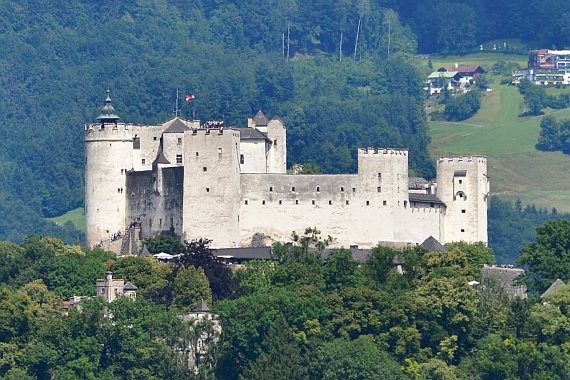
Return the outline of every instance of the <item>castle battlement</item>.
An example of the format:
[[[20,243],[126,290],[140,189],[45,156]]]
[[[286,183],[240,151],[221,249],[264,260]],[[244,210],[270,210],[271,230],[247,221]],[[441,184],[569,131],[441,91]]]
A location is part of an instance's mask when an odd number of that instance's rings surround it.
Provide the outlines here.
[[[480,155],[461,156],[446,156],[438,158],[438,164],[444,164],[448,163],[448,164],[471,163],[487,163],[487,157]]]
[[[336,239],[333,245],[371,247],[383,242],[394,244],[419,244],[432,235],[442,243],[461,240],[469,242],[487,241],[487,199],[489,184],[486,172],[487,158],[480,156],[439,157],[437,182],[429,186],[417,186],[418,179],[411,181],[408,174],[408,149],[389,147],[363,147],[358,149],[358,172],[354,174],[338,174],[302,175],[286,174],[286,129],[282,121],[275,117],[270,120],[260,111],[248,123],[248,128],[225,127],[221,121],[206,122],[190,121],[176,116],[159,125],[136,125],[120,122],[108,96],[97,124],[85,124],[85,195],[86,239],[92,245],[124,232],[136,222],[140,238],[158,235],[165,231],[173,230],[185,240],[211,238],[213,248],[256,246],[289,239],[292,232],[302,232],[308,227],[316,227]],[[425,179],[419,179],[421,183],[430,183]]]
[[[408,149],[394,148],[383,148],[369,147],[364,148],[358,148],[358,155],[361,156],[387,155],[397,155],[408,156]]]

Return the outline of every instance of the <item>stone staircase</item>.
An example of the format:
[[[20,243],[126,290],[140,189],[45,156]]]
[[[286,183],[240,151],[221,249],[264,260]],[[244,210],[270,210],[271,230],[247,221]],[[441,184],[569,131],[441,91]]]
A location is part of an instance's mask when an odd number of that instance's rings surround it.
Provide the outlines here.
[[[135,227],[131,227],[127,229],[123,237],[119,253],[121,255],[139,255],[138,249],[137,242],[136,236],[137,237],[139,228]]]

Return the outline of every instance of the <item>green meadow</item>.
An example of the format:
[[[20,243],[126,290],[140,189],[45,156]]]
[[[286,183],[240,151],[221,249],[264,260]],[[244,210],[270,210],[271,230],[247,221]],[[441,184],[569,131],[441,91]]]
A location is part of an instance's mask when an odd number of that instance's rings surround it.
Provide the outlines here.
[[[488,74],[492,90],[483,95],[480,111],[471,118],[460,123],[440,122],[430,122],[430,130],[431,138],[430,153],[435,157],[446,154],[480,154],[488,157],[488,169],[491,180],[492,192],[503,199],[512,200],[519,198],[526,204],[534,203],[538,207],[549,208],[555,207],[560,211],[570,212],[570,156],[561,153],[541,152],[535,149],[540,130],[540,122],[545,115],[554,115],[558,118],[570,118],[570,109],[556,110],[546,109],[544,116],[532,117],[519,117],[524,110],[522,105],[523,99],[516,87],[498,84],[506,76],[495,76]],[[513,56],[497,54],[476,54],[462,57],[432,58],[434,70],[443,65],[450,65],[456,62],[463,64],[478,64],[490,69],[494,63],[500,61],[515,62],[524,68],[526,64],[526,56]],[[557,95],[564,92],[570,92],[570,88],[551,88],[546,92]]]
[[[58,225],[63,226],[67,221],[71,221],[80,232],[85,232],[85,217],[83,208],[78,208],[71,210],[64,214],[60,216],[49,219]]]

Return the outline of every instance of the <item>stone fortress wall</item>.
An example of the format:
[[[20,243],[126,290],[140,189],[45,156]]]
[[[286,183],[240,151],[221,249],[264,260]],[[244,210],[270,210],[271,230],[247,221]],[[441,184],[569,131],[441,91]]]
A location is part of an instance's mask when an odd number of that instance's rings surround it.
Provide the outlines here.
[[[404,149],[364,148],[358,150],[358,173],[338,175],[308,175],[286,174],[286,129],[280,119],[267,120],[261,112],[248,121],[248,128],[227,128],[220,124],[200,128],[200,123],[176,117],[161,125],[140,126],[118,123],[116,118],[85,126],[86,160],[86,239],[92,244],[106,239],[110,234],[127,228],[135,221],[140,227],[141,237],[152,236],[172,229],[184,239],[210,238],[214,248],[247,246],[288,240],[293,232],[302,233],[306,227],[318,227],[324,236],[331,235],[336,246],[360,245],[363,249],[377,244],[406,245],[420,243],[431,235],[443,243],[451,241],[487,241],[487,199],[489,188],[485,157],[440,158],[437,163],[437,184],[428,183],[419,190],[409,190],[408,151]]]

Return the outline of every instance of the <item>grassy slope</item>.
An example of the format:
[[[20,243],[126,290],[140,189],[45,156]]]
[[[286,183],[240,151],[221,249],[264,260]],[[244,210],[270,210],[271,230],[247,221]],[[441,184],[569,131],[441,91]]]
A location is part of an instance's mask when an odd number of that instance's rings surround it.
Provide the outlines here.
[[[502,77],[490,76],[493,92],[483,96],[481,109],[473,118],[460,123],[430,122],[432,141],[430,151],[433,156],[449,153],[457,154],[462,153],[483,154],[489,156],[489,174],[491,178],[492,192],[504,199],[512,200],[519,198],[525,203],[534,203],[539,207],[556,208],[560,211],[570,212],[570,176],[567,175],[570,168],[570,156],[559,153],[538,152],[534,147],[538,140],[540,122],[543,117],[520,117],[522,98],[515,87],[497,85]],[[485,65],[490,68],[494,62],[501,60],[516,62],[524,68],[526,57],[520,56],[509,56],[494,54],[478,54],[459,58],[432,59],[434,69],[444,64],[451,64],[455,62]],[[552,114],[559,118],[570,118],[570,108],[556,111],[547,109],[544,114]],[[570,91],[570,89],[548,89],[549,93],[558,93]]]
[[[85,231],[85,217],[83,208],[78,208],[71,210],[64,214],[58,217],[53,218],[49,219],[62,227],[67,221],[71,221],[75,226],[78,230],[84,233]]]

